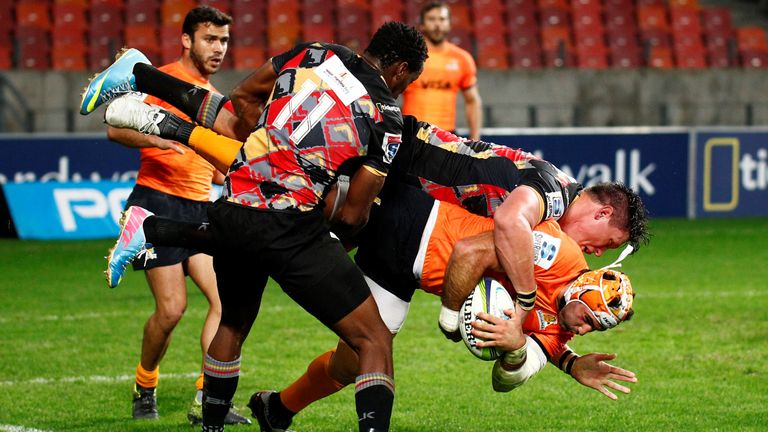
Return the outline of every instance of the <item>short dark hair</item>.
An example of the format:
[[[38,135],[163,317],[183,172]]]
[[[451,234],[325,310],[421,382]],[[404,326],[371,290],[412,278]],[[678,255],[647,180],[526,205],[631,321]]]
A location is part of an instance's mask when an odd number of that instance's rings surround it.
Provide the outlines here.
[[[450,17],[450,9],[447,4],[441,1],[430,1],[422,7],[419,18],[422,25],[424,22],[425,15],[433,9],[444,8],[448,10]]]
[[[584,190],[595,198],[599,203],[610,205],[614,208],[614,212],[611,223],[613,225],[625,229],[629,234],[629,243],[636,251],[643,244],[647,244],[650,240],[650,235],[648,227],[648,212],[644,204],[638,194],[622,183],[618,182],[611,183],[599,183]]]
[[[374,35],[365,51],[378,59],[383,70],[399,62],[407,62],[409,71],[414,72],[421,71],[424,63],[427,57],[427,50],[426,43],[421,33],[414,28],[405,24],[398,22],[387,22],[380,27]]]
[[[197,29],[199,24],[209,22],[216,26],[224,26],[232,23],[232,17],[211,6],[204,5],[193,8],[187,13],[182,26],[182,33],[193,37]]]

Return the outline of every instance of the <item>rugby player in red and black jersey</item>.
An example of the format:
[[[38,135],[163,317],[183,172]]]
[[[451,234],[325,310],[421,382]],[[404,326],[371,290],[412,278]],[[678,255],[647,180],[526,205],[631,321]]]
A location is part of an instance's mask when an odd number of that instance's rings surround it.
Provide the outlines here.
[[[389,167],[398,150],[402,133],[402,117],[394,99],[420,74],[427,54],[423,37],[412,27],[393,22],[382,25],[361,57],[343,46],[321,43],[306,43],[275,57],[251,74],[232,94],[232,104],[224,97],[187,84],[173,87],[173,81],[145,64],[137,64],[133,69],[136,90],[150,92],[175,105],[199,123],[238,137],[259,117],[244,143],[211,149],[195,148],[201,154],[225,152],[231,162],[225,182],[224,197],[211,205],[207,230],[202,234],[162,225],[162,218],[150,218],[142,229],[175,237],[204,236],[213,242],[214,263],[222,304],[222,321],[206,355],[203,412],[203,431],[223,431],[223,422],[238,384],[241,347],[257,315],[267,277],[272,277],[292,299],[339,335],[357,352],[361,359],[360,375],[356,379],[356,402],[361,432],[388,430],[394,396],[391,338],[360,271],[352,262],[338,240],[331,236],[322,211],[324,196],[340,170],[349,165],[359,166],[351,177],[345,203],[334,219],[334,233],[353,233],[366,223],[371,204],[382,186]],[[190,143],[194,129],[188,123],[162,124],[163,129],[172,128],[175,140]],[[131,234],[129,227],[142,226],[141,221],[126,221],[120,236]]]

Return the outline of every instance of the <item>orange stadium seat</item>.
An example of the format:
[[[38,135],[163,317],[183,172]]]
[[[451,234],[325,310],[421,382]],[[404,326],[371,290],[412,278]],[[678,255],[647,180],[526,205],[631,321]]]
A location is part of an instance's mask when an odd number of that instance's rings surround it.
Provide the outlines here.
[[[644,46],[657,47],[671,47],[670,33],[664,30],[658,29],[650,29],[646,30],[642,30],[640,34],[640,39]]]
[[[668,4],[670,8],[687,8],[698,9],[699,5],[698,0],[668,0]]]
[[[266,55],[265,50],[261,47],[257,47],[235,46],[230,54],[227,54],[232,57],[234,68],[239,70],[246,69],[255,69],[262,65],[266,60]]]
[[[761,27],[751,26],[746,27],[741,27],[736,29],[736,34],[739,51],[753,51],[768,50],[768,45],[766,42],[765,30]]]
[[[466,30],[472,28],[473,23],[471,10],[476,10],[469,7],[471,6],[464,2],[458,2],[449,5],[450,9],[451,21],[452,28],[462,29]],[[490,4],[484,9],[489,12],[496,13],[500,13],[501,5],[499,0],[493,0],[499,5],[495,6]]]
[[[642,30],[662,30],[669,31],[669,24],[667,16],[667,11],[665,5],[646,5],[646,6],[637,6],[637,13],[638,27]]]
[[[46,1],[30,1],[21,0],[16,6],[16,21],[19,26],[33,26],[46,29],[51,27],[50,10],[49,3]]]
[[[661,69],[669,69],[674,68],[674,64],[671,51],[669,47],[659,46],[655,46],[650,48],[648,53],[647,64],[649,67]]]
[[[150,25],[129,25],[125,26],[124,31],[125,37],[124,41],[126,46],[132,48],[136,48],[142,51],[149,59],[153,63],[159,62],[160,58],[160,52],[157,34],[157,27]]]
[[[268,26],[285,25],[293,26],[294,25],[300,25],[300,5],[299,0],[269,0],[267,3],[267,18]]]
[[[483,69],[508,69],[509,67],[508,51],[505,45],[502,47],[478,47],[477,67]]]
[[[567,50],[572,50],[573,45],[570,33],[570,29],[566,26],[559,26],[553,27],[542,27],[541,31],[542,47],[545,52],[564,48]]]
[[[84,44],[74,44],[72,45],[57,46],[52,52],[52,68],[58,70],[75,70],[80,71],[88,69],[86,61],[87,55],[87,50]]]
[[[181,28],[185,17],[188,12],[198,4],[193,0],[164,0],[160,8],[160,15],[161,17],[160,22],[162,26],[177,26]]]

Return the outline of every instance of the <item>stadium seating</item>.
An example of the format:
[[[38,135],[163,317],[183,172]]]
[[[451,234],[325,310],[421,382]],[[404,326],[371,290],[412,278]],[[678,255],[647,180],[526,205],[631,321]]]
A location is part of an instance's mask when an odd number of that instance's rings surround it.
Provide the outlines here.
[[[419,12],[428,0],[0,0],[0,70],[14,68],[78,70],[99,69],[109,64],[122,46],[129,45],[142,49],[152,61],[167,62],[179,57],[178,37],[186,11],[198,4],[211,5],[233,16],[232,43],[224,67],[250,68],[304,40],[323,40],[346,44],[361,52],[374,31],[385,22],[399,19],[418,26]],[[677,68],[768,67],[768,47],[764,27],[735,27],[728,7],[703,5],[697,0],[446,0],[452,15],[452,29],[449,40],[473,54],[479,67],[489,69],[559,67],[596,68],[673,67]]]

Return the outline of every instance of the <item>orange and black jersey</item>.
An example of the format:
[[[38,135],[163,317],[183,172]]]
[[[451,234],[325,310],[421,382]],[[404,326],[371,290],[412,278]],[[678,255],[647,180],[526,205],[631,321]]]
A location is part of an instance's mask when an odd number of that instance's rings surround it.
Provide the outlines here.
[[[389,181],[403,181],[418,185],[436,199],[457,204],[478,215],[491,217],[512,189],[522,185],[530,186],[538,193],[543,204],[542,220],[559,219],[582,189],[582,185],[550,163],[522,150],[480,141],[470,141],[410,116],[404,116],[403,143],[393,164]]]
[[[338,45],[319,43],[304,43],[270,60],[278,76],[271,96],[255,130],[251,133],[230,169],[225,191],[228,201],[243,205],[271,209],[295,209],[306,212],[317,206],[330,184],[334,182],[339,171],[346,164],[362,165],[376,174],[385,175],[400,145],[402,130],[402,116],[394,98],[380,74],[348,48]]]

